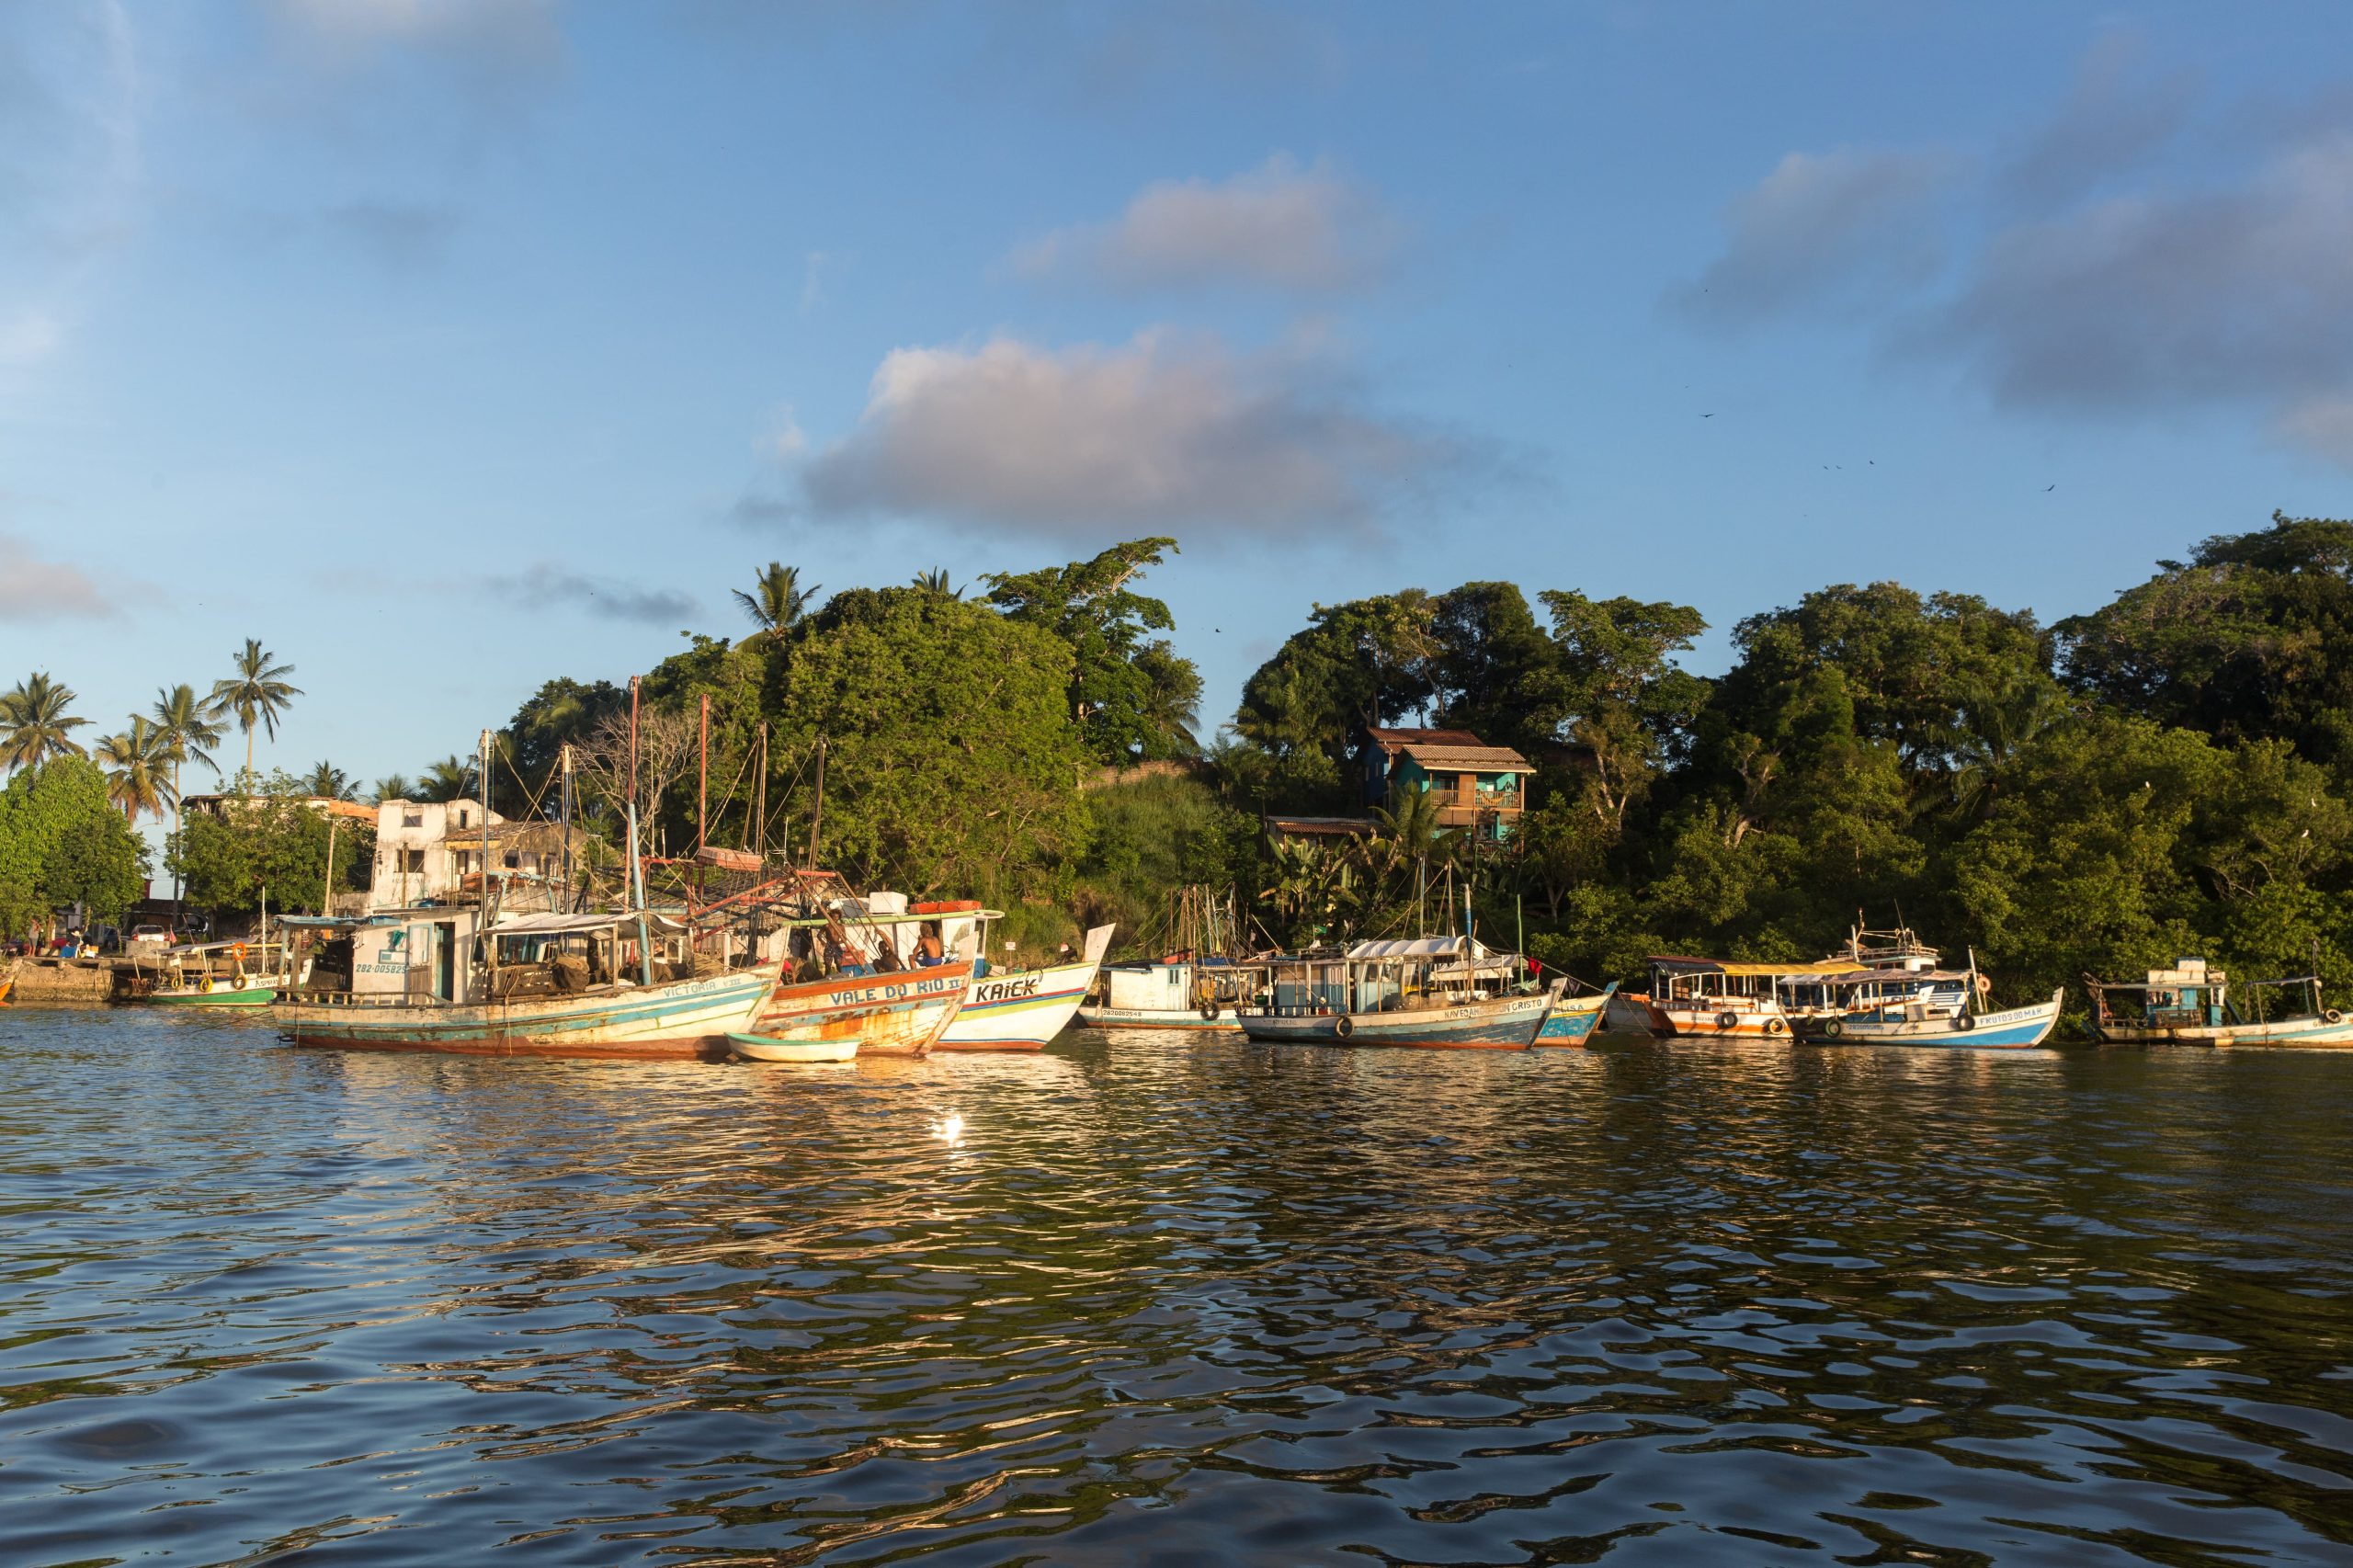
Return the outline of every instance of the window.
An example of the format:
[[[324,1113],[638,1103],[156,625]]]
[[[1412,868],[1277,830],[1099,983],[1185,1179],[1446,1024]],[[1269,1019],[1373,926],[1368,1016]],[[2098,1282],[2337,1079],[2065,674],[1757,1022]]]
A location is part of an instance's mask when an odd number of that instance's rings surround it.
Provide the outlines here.
[[[421,829],[425,824],[422,811],[404,812],[402,824],[404,829]]]
[[[461,808],[458,814],[458,826],[461,828],[469,825],[470,814],[468,811]]]
[[[403,871],[421,875],[425,869],[425,852],[421,849],[408,849],[402,852],[402,863],[400,868]]]
[[[519,869],[520,863],[520,857],[518,853],[510,851],[504,854],[503,864],[507,869]]]

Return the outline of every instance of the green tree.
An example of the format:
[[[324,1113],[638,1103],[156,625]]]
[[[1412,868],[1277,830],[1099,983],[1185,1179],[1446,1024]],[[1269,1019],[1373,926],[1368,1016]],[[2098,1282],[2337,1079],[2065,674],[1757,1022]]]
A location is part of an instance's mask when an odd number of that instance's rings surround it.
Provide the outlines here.
[[[127,821],[134,822],[142,812],[152,812],[160,822],[168,807],[176,812],[177,794],[172,779],[174,748],[161,731],[152,726],[143,715],[131,715],[127,731],[103,738],[94,746],[94,759],[106,769],[110,800],[124,812]]]
[[[1130,585],[1177,548],[1173,538],[1152,538],[1117,544],[1087,561],[1026,573],[988,574],[989,600],[1011,620],[1042,629],[1064,642],[1073,656],[1067,700],[1071,718],[1097,758],[1111,764],[1191,756],[1199,749],[1194,733],[1200,686],[1197,670],[1164,639],[1152,639],[1150,631],[1173,630],[1174,619],[1164,601],[1133,592]]]
[[[474,760],[452,755],[429,765],[421,777],[418,789],[423,800],[437,802],[449,802],[470,798],[476,793],[477,767]]]
[[[115,918],[142,892],[148,849],[111,801],[104,770],[83,756],[51,756],[41,767],[20,768],[0,792],[0,927],[21,932],[46,919],[54,908],[79,901],[97,919]]]
[[[209,750],[220,743],[225,727],[213,722],[191,685],[184,684],[160,688],[151,715],[157,732],[168,750],[171,770],[171,793],[174,830],[179,829],[183,764],[193,761],[205,765],[219,778],[222,771]]]
[[[1568,711],[1553,644],[1538,624],[1519,587],[1505,582],[1472,582],[1438,597],[1431,604],[1430,634],[1434,646],[1427,666],[1441,724],[1472,732],[1490,744],[1514,747],[1532,756],[1552,745]]]
[[[317,908],[324,890],[330,841],[335,854],[335,885],[339,891],[363,885],[360,869],[373,863],[373,829],[347,823],[331,824],[327,814],[308,804],[308,780],[274,772],[256,794],[223,801],[221,813],[190,815],[167,845],[166,863],[182,879],[189,902],[216,912],[246,913],[256,910],[266,891],[272,909]]]
[[[796,628],[807,615],[821,585],[811,584],[805,590],[800,585],[797,568],[772,561],[757,574],[753,591],[733,590],[733,598],[757,629],[754,636],[783,637]]]
[[[908,588],[838,595],[797,638],[782,687],[774,743],[779,755],[809,759],[822,737],[827,745],[822,858],[868,884],[1015,897],[1063,886],[1086,835],[1087,807],[1074,786],[1087,758],[1066,707],[1073,655],[1054,635],[975,606]],[[796,813],[806,822],[806,783]]]
[[[403,775],[396,773],[377,780],[373,788],[373,800],[378,805],[389,801],[404,801],[418,798],[415,786]]]
[[[68,712],[76,694],[38,670],[13,689],[0,696],[0,764],[12,770],[38,767],[52,756],[85,756],[82,746],[71,739],[71,732],[88,722]]]
[[[216,681],[208,701],[209,713],[215,718],[233,716],[247,739],[247,753],[244,773],[249,779],[253,774],[255,730],[259,726],[275,741],[279,721],[300,691],[284,678],[293,673],[293,665],[278,663],[256,639],[249,639],[233,658],[233,676]]]
[[[934,568],[917,572],[911,585],[920,590],[950,597],[961,597],[961,590],[952,588],[949,573],[944,568]]]
[[[1297,761],[1313,746],[1328,760],[1334,778],[1348,766],[1361,727],[1391,723],[1427,708],[1433,699],[1429,668],[1438,645],[1433,631],[1433,599],[1424,590],[1411,588],[1396,594],[1313,608],[1308,627],[1293,635],[1246,683],[1234,725],[1238,733],[1273,754]]]
[[[335,801],[352,801],[357,799],[356,789],[348,775],[327,761],[320,760],[300,781],[303,789],[313,797]]]
[[[2353,778],[2353,521],[2288,517],[2275,511],[2269,529],[2208,538],[2187,562],[2160,562],[2158,574],[2097,610],[2055,626],[2064,676],[2072,688],[2125,714],[2201,731],[2227,742],[2268,738],[2290,739],[2303,755]]]

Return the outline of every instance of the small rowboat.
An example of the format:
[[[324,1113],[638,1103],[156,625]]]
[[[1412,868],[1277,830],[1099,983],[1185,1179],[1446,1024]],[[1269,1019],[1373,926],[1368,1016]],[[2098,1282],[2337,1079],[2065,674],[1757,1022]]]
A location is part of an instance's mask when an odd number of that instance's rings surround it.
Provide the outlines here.
[[[275,1001],[278,994],[274,984],[247,981],[245,977],[239,976],[222,982],[207,977],[189,984],[155,987],[144,999],[149,1005],[210,1006],[265,1006]]]
[[[846,1062],[856,1059],[859,1042],[855,1037],[835,1040],[790,1040],[753,1034],[730,1032],[727,1038],[734,1053],[755,1061],[790,1063]]]

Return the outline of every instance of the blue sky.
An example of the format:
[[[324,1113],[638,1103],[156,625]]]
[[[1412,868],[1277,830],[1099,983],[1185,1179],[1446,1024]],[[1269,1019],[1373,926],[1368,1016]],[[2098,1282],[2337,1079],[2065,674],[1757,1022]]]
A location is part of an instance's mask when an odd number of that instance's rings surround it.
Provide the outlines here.
[[[778,558],[829,588],[1044,564],[1150,532],[1177,535],[1184,554],[1155,575],[1222,721],[1245,676],[1318,602],[1483,577],[1696,604],[1715,627],[1693,663],[1721,668],[1733,621],[1829,583],[1892,578],[2061,616],[2091,607],[2206,534],[2353,506],[2353,16],[2341,6],[1919,5],[1156,6],[356,0],[133,6],[60,0],[0,7],[0,677],[46,668],[108,729],[169,681],[209,685],[248,635],[295,665],[305,692],[267,762],[333,760],[364,780],[463,749],[551,675],[622,679],[680,647],[680,629],[740,631],[727,592]]]

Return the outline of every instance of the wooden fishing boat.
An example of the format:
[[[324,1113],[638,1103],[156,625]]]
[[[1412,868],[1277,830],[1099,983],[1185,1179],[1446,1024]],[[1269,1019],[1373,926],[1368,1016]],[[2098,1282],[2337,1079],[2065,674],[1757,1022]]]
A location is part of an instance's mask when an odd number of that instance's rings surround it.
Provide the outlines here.
[[[1267,1001],[1240,1009],[1240,1026],[1252,1041],[1452,1049],[1529,1050],[1567,982],[1559,978],[1540,986],[1518,979],[1525,963],[1516,955],[1493,954],[1465,936],[1360,943],[1343,955],[1278,959],[1270,962],[1271,988]]]
[[[1850,971],[1855,966],[1845,959],[1822,963],[1722,961],[1702,958],[1665,955],[1649,959],[1648,1008],[1654,1035],[1673,1039],[1786,1040],[1792,1037],[1791,1019],[1780,998],[1779,988],[1792,978],[1816,978]]]
[[[2310,975],[2240,984],[2241,995],[2234,996],[2227,974],[2199,958],[2181,958],[2169,969],[2152,969],[2142,983],[2104,983],[2085,979],[2092,1004],[2090,1026],[2101,1042],[2116,1044],[2177,1044],[2224,1047],[2265,1046],[2306,1049],[2353,1048],[2353,1016],[2322,1004],[2322,981]],[[2281,996],[2280,1010],[2273,1017],[2262,1004],[2269,992]]]
[[[1980,1010],[1981,993],[1972,985],[1967,993],[1968,1002],[1958,1009],[1942,1009],[1926,1001],[1891,1002],[1874,1009],[1823,1019],[1821,1039],[1835,1042],[1978,1049],[2029,1049],[2042,1046],[2054,1028],[2063,1002],[2064,987],[2054,990],[2048,1001],[2006,1010]]]
[[[1075,1016],[1081,1027],[1106,1029],[1141,1029],[1239,1033],[1238,1008],[1262,999],[1267,983],[1267,965],[1245,957],[1244,928],[1234,895],[1192,884],[1173,896],[1164,928],[1170,944],[1158,960],[1135,960],[1106,966]]]
[[[1068,1026],[1097,974],[1116,928],[1108,925],[1092,927],[1086,935],[1080,960],[1054,965],[1006,969],[979,965],[958,1010],[933,1045],[940,1051],[1037,1050],[1050,1042]],[[956,934],[943,936],[949,952],[961,951]],[[974,920],[977,934],[984,936],[990,923],[985,918]],[[940,910],[942,906],[916,904],[914,914]]]
[[[914,1056],[926,1055],[961,1005],[972,976],[972,964],[960,960],[926,967],[873,970],[862,965],[822,978],[776,983],[759,1003],[745,1033],[790,1045],[853,1041],[860,1054]]]
[[[1534,1043],[1538,1047],[1579,1047],[1585,1045],[1593,1035],[1620,986],[1613,981],[1602,991],[1586,997],[1563,997],[1556,1001],[1543,1021]]]
[[[838,1040],[790,1040],[747,1033],[732,1033],[727,1037],[731,1050],[740,1056],[765,1062],[806,1063],[834,1063],[853,1061],[858,1056],[858,1041],[854,1036]]]

